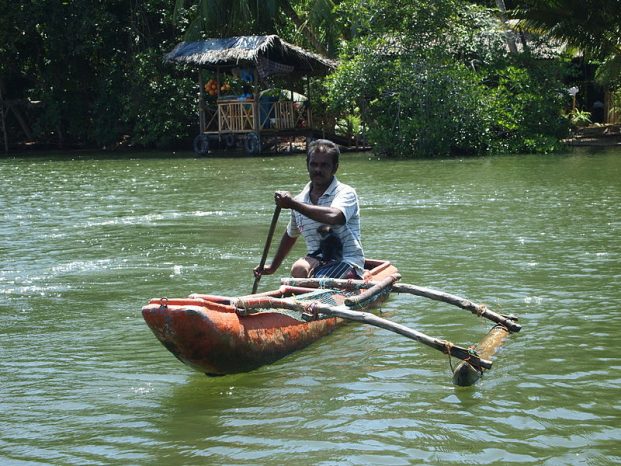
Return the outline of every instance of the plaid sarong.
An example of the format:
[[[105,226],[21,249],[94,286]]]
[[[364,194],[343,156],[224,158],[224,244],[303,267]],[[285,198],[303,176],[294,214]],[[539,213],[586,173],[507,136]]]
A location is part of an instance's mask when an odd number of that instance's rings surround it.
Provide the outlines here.
[[[313,277],[318,278],[334,278],[355,279],[359,278],[353,266],[345,262],[335,262],[333,261],[326,264],[320,265],[315,268],[312,273]]]

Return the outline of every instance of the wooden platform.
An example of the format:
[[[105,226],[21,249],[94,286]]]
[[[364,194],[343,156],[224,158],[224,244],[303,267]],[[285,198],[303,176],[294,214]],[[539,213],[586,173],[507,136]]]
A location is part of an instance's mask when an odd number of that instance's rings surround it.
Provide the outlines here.
[[[227,150],[242,148],[249,154],[254,154],[273,151],[279,148],[288,147],[288,151],[306,150],[308,142],[317,139],[329,139],[344,148],[366,149],[366,147],[354,138],[338,135],[313,126],[312,111],[307,103],[288,100],[261,100],[257,103],[255,99],[221,98],[217,103],[204,109],[204,128],[201,134],[208,138],[207,147],[216,147]],[[302,141],[303,148],[298,147]]]

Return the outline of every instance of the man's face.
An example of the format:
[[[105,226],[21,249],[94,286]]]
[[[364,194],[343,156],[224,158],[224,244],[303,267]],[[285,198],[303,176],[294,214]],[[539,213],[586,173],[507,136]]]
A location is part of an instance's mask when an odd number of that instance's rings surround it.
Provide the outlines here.
[[[309,156],[308,169],[310,179],[314,185],[324,187],[329,186],[333,176],[336,172],[338,167],[333,165],[332,157],[330,154],[322,153],[315,153]]]

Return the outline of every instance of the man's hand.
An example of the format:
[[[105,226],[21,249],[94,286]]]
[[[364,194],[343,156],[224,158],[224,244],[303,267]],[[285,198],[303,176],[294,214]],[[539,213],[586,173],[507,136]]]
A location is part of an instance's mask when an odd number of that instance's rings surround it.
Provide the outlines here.
[[[274,195],[275,203],[282,208],[288,209],[292,208],[294,204],[294,200],[291,196],[291,193],[287,191],[276,191]]]
[[[260,266],[258,266],[253,269],[253,273],[255,277],[256,278],[263,275],[271,275],[275,273],[276,271],[277,270],[270,265],[272,264],[264,266],[261,270]]]

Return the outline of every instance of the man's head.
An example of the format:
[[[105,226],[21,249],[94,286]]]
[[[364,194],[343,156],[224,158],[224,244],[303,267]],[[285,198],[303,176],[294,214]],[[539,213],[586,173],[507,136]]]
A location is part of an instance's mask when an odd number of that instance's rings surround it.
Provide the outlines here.
[[[331,156],[333,165],[338,168],[339,162],[340,151],[338,145],[329,140],[325,139],[318,139],[309,143],[307,154],[307,164],[309,163],[311,155],[318,153],[325,153]]]
[[[319,139],[309,144],[307,155],[307,167],[311,181],[317,187],[327,188],[332,181],[332,179],[338,168],[339,164],[339,158],[340,152],[338,146],[329,140]]]

